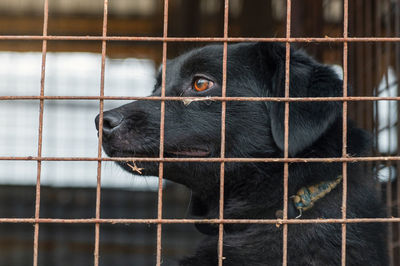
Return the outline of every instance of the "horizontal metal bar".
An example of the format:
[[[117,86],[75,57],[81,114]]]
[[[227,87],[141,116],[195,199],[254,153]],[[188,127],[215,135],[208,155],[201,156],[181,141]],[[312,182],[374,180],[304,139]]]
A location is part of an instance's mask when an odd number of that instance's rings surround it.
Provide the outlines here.
[[[321,218],[317,219],[286,219],[288,220],[280,219],[100,219],[93,218],[85,219],[65,219],[43,218],[0,218],[0,223],[43,223],[66,224],[97,224],[95,223],[104,224],[191,224],[195,223],[210,224],[319,224],[338,223],[342,224],[357,223],[381,223],[400,222],[400,218],[391,217],[389,218],[366,218],[336,219],[325,219]]]
[[[317,102],[340,101],[400,101],[400,97],[387,97],[365,96],[334,97],[298,97],[294,98],[276,97],[182,97],[168,96],[164,97],[154,96],[143,97],[135,96],[0,96],[0,100],[70,100],[136,100],[159,101],[180,101],[184,100],[201,101],[252,101],[257,102],[261,101],[282,102]]]
[[[336,162],[359,162],[382,161],[400,161],[400,156],[363,157],[354,157],[322,158],[163,158],[155,157],[151,158],[147,157],[117,157],[109,158],[103,157],[99,158],[93,157],[39,157],[29,156],[23,157],[5,156],[1,156],[0,161],[71,161],[122,161],[127,162],[131,161],[146,162],[210,162],[251,163],[261,163],[266,162],[282,163],[286,162],[291,163],[296,163],[300,162],[304,163],[321,162],[331,163]]]
[[[0,40],[36,40],[43,41],[41,40],[60,41],[130,41],[163,42],[288,42],[292,43],[299,42],[400,42],[400,37],[327,37],[329,36],[321,37],[299,38],[277,38],[233,37],[223,38],[225,37],[175,37],[129,36],[65,36],[49,35],[45,36],[39,35],[1,35]]]

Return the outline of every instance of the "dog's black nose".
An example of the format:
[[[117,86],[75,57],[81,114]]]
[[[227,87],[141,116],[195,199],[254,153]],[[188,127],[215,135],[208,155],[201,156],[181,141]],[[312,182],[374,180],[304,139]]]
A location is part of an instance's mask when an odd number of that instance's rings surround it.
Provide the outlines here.
[[[106,136],[111,134],[113,130],[119,126],[123,120],[123,118],[124,118],[122,114],[116,111],[108,111],[103,113],[103,132]],[[99,123],[100,115],[97,115],[96,119],[95,120],[96,129],[99,130]]]

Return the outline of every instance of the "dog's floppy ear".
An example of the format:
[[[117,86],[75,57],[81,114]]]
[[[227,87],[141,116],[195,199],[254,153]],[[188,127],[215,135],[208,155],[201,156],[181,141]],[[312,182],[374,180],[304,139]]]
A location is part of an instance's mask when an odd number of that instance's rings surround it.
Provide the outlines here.
[[[341,102],[333,101],[314,102],[290,102],[289,107],[289,155],[294,156],[309,147],[323,135],[323,134],[341,114]],[[290,97],[337,97],[342,96],[342,82],[334,70],[327,66],[318,63],[302,52],[291,49],[290,64],[290,80],[289,93]],[[258,44],[261,53],[263,68],[267,75],[269,87],[268,95],[272,97],[284,97],[285,93],[285,62],[286,48],[281,44],[271,43]],[[275,142],[280,149],[284,150],[284,122],[285,102],[269,102],[269,108],[272,134]]]

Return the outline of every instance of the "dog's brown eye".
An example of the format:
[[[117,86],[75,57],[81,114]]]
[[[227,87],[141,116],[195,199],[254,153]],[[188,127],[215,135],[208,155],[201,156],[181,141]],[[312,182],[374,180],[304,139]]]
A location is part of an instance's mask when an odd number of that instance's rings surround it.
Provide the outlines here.
[[[203,91],[208,89],[212,87],[214,84],[213,82],[204,78],[197,78],[194,82],[194,89],[197,91]]]

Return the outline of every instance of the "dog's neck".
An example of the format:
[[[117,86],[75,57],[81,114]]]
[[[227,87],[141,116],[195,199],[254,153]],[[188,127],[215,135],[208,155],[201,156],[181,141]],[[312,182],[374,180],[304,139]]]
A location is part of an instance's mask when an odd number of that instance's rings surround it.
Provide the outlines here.
[[[254,171],[254,175],[252,180],[245,180],[233,184],[229,182],[231,173],[226,173],[226,178],[224,198],[224,218],[235,219],[273,219],[282,218],[282,214],[283,204],[282,200],[283,190],[283,171],[276,168],[270,170],[268,176],[261,176],[253,169],[243,169],[235,172],[236,175],[242,171]],[[315,183],[314,178],[321,180],[321,177],[306,178],[307,177],[297,176],[296,167],[294,165],[290,177],[289,196],[297,194],[296,201],[290,200],[288,207],[288,218],[292,219],[297,217],[300,212],[310,208],[315,201],[328,194],[341,180],[339,172],[336,176],[329,177],[325,177],[325,181]],[[206,194],[200,194],[193,191],[191,205],[191,214],[196,217],[200,217],[203,219],[215,219],[219,217],[219,190],[214,193]],[[201,232],[209,235],[218,234],[218,224],[196,224],[197,229]],[[236,231],[241,231],[249,225],[242,224],[226,224],[224,227],[228,233],[232,233]],[[257,193],[250,194],[245,191],[257,191]],[[311,191],[315,193],[304,193],[304,191]],[[266,173],[265,169],[259,172]],[[238,181],[237,175],[235,180]],[[324,165],[321,167],[328,167]]]

